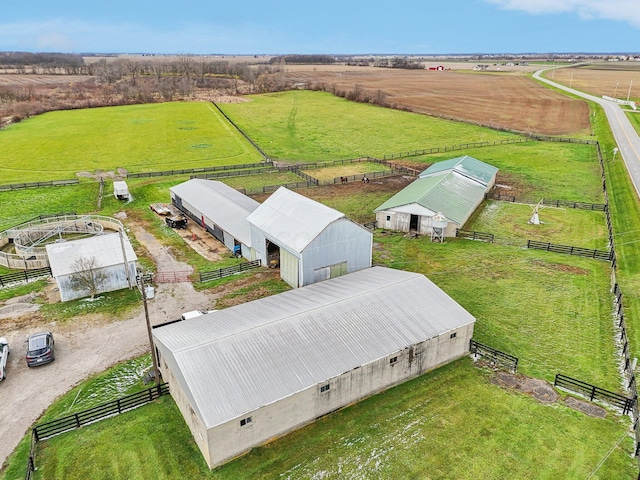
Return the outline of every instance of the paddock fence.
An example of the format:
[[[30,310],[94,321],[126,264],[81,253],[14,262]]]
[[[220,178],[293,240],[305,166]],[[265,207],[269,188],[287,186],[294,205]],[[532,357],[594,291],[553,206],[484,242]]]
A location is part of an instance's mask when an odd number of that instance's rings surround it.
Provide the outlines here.
[[[36,469],[36,457],[37,443],[52,437],[120,414],[134,409],[151,402],[169,393],[169,384],[164,383],[137,393],[125,396],[113,401],[51,421],[38,424],[32,428],[30,453],[27,462],[25,480],[31,480]]]
[[[607,207],[606,204],[597,204],[585,202],[562,200],[554,200],[542,199],[542,205],[546,206],[570,208],[577,209],[599,211],[606,211]],[[519,198],[515,196],[498,193],[493,191],[485,194],[485,199],[489,199],[513,203],[532,204],[536,204],[539,202],[534,199]]]
[[[24,270],[20,272],[13,273],[2,275],[0,275],[0,288],[8,287],[22,282],[29,283],[29,282],[43,278],[47,278],[52,275],[50,267],[46,267],[42,268],[29,270]]]
[[[260,163],[225,165],[208,167],[202,167],[159,171],[132,173],[127,173],[126,178],[141,178],[163,176],[169,176],[212,172],[229,171],[248,170],[256,168],[264,168],[266,163],[262,162]]]
[[[578,256],[592,258],[599,260],[611,261],[613,257],[612,252],[607,250],[587,249],[586,248],[541,242],[532,240],[527,240],[526,247],[530,249],[546,250],[552,252]]]
[[[581,395],[591,401],[599,401],[620,409],[624,415],[631,413],[633,407],[636,402],[637,398],[630,398],[625,396],[596,386],[562,374],[556,374],[554,382],[554,386]]]
[[[461,229],[456,229],[456,237],[483,241],[491,243],[494,243],[495,239],[495,235],[490,233],[480,232]]]
[[[240,273],[257,268],[261,266],[261,259],[255,260],[228,267],[217,269],[218,270],[200,272],[199,276],[200,282],[204,282],[208,281],[222,278]]]
[[[518,357],[506,353],[471,339],[470,342],[470,353],[475,356],[486,357],[493,363],[495,363],[507,368],[514,373],[517,371]]]
[[[7,191],[28,189],[33,188],[50,187],[67,186],[79,184],[79,179],[70,179],[66,180],[45,181],[41,182],[31,182],[11,184],[0,185],[0,191]]]

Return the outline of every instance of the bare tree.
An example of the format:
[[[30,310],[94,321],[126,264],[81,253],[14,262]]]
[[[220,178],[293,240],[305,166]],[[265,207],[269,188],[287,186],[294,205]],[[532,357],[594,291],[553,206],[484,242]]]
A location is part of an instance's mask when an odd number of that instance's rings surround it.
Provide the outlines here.
[[[108,278],[107,274],[101,269],[98,260],[94,257],[80,257],[71,264],[71,269],[73,272],[70,278],[70,285],[73,289],[88,292],[90,293],[92,299],[106,283]]]

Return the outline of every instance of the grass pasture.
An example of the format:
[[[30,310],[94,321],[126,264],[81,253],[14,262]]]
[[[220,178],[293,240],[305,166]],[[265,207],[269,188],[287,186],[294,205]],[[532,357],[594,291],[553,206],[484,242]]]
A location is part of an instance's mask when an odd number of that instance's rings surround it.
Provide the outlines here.
[[[410,239],[400,234],[378,234],[374,238],[374,263],[424,274],[477,318],[473,337],[482,342],[520,358],[518,370],[527,375],[552,381],[556,373],[562,373],[614,391],[620,390],[620,379],[616,365],[613,321],[611,317],[610,268],[607,262],[462,239],[449,239],[443,244],[432,243],[428,238]]]
[[[131,172],[140,172],[261,162],[262,157],[210,104],[197,102],[189,103],[174,103],[151,104],[50,112],[14,125],[0,133],[3,150],[0,162],[0,177],[3,183],[10,183],[75,178],[77,172],[108,171],[123,168]]]
[[[525,204],[521,204],[490,200],[484,203],[465,226],[466,229],[489,233],[493,233],[498,238],[506,238],[513,241],[521,241],[523,245],[529,240],[581,247],[591,249],[606,249],[608,244],[608,235],[605,216],[605,212],[569,208],[543,207],[539,209],[539,218],[543,223],[539,225],[533,225],[528,223],[533,211],[532,206]]]
[[[336,178],[343,176],[352,176],[384,171],[389,170],[389,166],[374,162],[355,162],[347,164],[313,169],[302,169],[303,172],[323,182],[332,181]]]
[[[220,104],[220,108],[268,154],[275,159],[297,161],[322,161],[370,156],[377,157],[392,153],[455,145],[468,142],[491,141],[516,137],[516,135],[452,121],[364,104],[350,102],[327,93],[296,90],[287,92],[250,96],[251,102]]]
[[[185,478],[196,479],[343,479],[389,478],[472,479],[584,479],[594,472],[593,479],[630,478],[634,475],[634,460],[629,456],[633,446],[629,438],[614,448],[627,429],[626,423],[611,415],[604,419],[591,418],[559,403],[546,407],[528,396],[508,391],[489,382],[489,372],[474,368],[469,359],[463,359],[332,414],[212,471],[208,469],[172,398],[167,397],[133,411],[47,440],[39,449],[37,478],[72,480],[90,478],[97,480],[115,478],[172,480]],[[611,449],[612,453],[606,460],[603,455]]]

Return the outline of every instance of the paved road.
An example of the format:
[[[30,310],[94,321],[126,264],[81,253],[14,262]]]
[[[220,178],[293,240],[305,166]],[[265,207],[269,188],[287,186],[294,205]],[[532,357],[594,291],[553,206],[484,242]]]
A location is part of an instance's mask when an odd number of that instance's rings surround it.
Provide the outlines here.
[[[619,151],[615,158],[622,158],[624,161],[638,196],[640,197],[640,137],[631,124],[629,120],[624,112],[617,103],[576,90],[557,83],[542,77],[540,75],[544,70],[539,70],[533,74],[533,77],[541,81],[564,91],[566,91],[597,103],[603,107],[618,147]],[[614,156],[612,152],[602,152],[606,159],[610,159]]]

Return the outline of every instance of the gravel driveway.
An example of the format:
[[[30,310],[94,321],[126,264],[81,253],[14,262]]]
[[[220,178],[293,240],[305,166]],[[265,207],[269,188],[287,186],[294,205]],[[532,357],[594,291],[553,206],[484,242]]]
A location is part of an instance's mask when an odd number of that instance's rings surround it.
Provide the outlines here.
[[[119,362],[149,352],[149,344],[142,303],[132,318],[104,322],[81,319],[58,326],[55,322],[45,323],[34,321],[29,314],[0,318],[0,335],[8,339],[11,350],[8,364],[6,380],[0,382],[0,403],[2,410],[0,414],[0,463],[4,462],[33,424],[53,401],[90,375],[102,371]],[[155,298],[148,302],[151,324],[157,324],[178,318],[183,311],[211,308],[215,305],[215,295],[195,291],[190,283],[160,284],[155,292]],[[56,360],[48,365],[30,369],[26,365],[24,357],[24,342],[29,334],[47,329],[54,333],[56,345]],[[131,229],[136,237],[147,249],[156,262],[159,271],[191,270],[190,266],[176,261],[167,249],[158,243],[154,237],[138,226]]]

